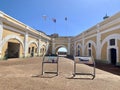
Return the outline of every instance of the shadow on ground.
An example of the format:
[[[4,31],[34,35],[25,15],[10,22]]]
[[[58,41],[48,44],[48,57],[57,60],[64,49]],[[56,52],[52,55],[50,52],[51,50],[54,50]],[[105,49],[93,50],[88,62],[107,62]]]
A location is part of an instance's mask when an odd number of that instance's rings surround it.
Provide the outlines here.
[[[116,66],[111,64],[108,64],[100,62],[96,62],[96,68],[97,68],[104,71],[117,75],[119,75],[120,77],[120,66]],[[73,60],[73,57],[71,56],[67,56],[69,57],[65,57],[70,59]],[[90,64],[89,66],[91,66]]]
[[[108,64],[97,62],[96,63],[96,68],[109,72],[113,74],[119,75],[120,77],[120,67],[119,66],[111,65],[113,64]]]

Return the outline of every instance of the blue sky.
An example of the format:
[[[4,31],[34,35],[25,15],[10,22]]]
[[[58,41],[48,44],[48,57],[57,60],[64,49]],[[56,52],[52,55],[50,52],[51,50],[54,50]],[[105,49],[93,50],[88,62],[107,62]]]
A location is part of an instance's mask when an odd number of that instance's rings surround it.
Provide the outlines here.
[[[31,27],[35,29],[38,29],[46,33],[47,34],[57,33],[61,36],[75,36],[86,30],[92,26],[93,26],[99,22],[103,21],[103,15],[104,17],[106,13],[110,16],[111,16],[120,11],[120,0],[1,0],[0,3],[0,10],[9,15],[22,22]],[[41,17],[44,15],[48,16],[47,17],[46,21]],[[56,18],[56,22],[55,24],[52,20],[52,18]],[[67,17],[67,21],[64,20],[65,17]]]
[[[67,51],[66,47],[62,47],[58,49],[58,53],[59,52],[63,51],[61,52],[67,52]]]

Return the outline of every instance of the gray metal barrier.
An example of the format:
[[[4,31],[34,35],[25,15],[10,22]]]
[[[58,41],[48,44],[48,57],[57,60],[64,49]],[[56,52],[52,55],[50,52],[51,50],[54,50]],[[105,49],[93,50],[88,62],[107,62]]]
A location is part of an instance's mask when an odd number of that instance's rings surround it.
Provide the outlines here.
[[[59,57],[57,56],[44,56],[42,63],[42,76],[45,72],[46,73],[56,74],[58,77],[58,63]],[[53,64],[51,65],[56,64],[56,71],[45,71],[44,68],[44,64]]]
[[[91,56],[75,56],[74,59],[74,68],[73,77],[75,77],[77,75],[92,75],[94,77],[92,79],[96,78],[95,77],[95,62],[93,57]],[[86,64],[94,66],[93,67],[93,72],[91,73],[78,73],[76,70],[76,64]]]

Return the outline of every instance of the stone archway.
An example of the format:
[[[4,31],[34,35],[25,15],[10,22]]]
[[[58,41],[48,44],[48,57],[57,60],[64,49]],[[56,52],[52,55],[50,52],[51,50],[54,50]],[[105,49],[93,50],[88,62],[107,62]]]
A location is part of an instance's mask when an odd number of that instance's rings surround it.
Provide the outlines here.
[[[61,54],[62,55],[63,54],[63,55],[67,55],[68,53],[67,47],[65,45],[58,45],[58,46],[56,46],[56,48],[55,48],[55,54]],[[61,51],[60,49],[62,49]],[[60,51],[59,51],[60,50]]]
[[[20,38],[18,37],[20,36],[14,35],[9,35],[3,39],[0,45],[1,46],[1,50],[2,48],[7,41],[11,39],[15,39],[19,41],[24,49],[24,44],[22,39]]]
[[[112,63],[116,65],[117,63],[118,61],[119,63],[119,53],[120,55],[118,48],[119,50],[118,43],[117,43],[119,39],[120,41],[120,34],[113,34],[108,36],[102,41],[101,48],[101,55],[102,59],[107,60],[108,63]],[[110,40],[113,39],[115,40],[115,45],[110,45]],[[112,60],[114,56],[114,55],[111,55],[112,51],[113,53],[115,51],[115,57],[116,55],[115,60],[115,64]],[[104,56],[102,53],[102,52],[106,52]]]
[[[44,56],[46,53],[46,46],[43,44],[40,49],[40,56]]]
[[[19,36],[15,35],[9,35],[5,37],[2,41],[0,46],[2,46],[0,48],[2,52],[2,56],[4,56],[1,58],[7,58],[5,59],[10,58],[16,58],[23,57],[24,48],[24,44],[23,41]]]
[[[82,54],[83,52],[81,43],[78,43],[76,49],[75,47],[76,51],[75,49],[76,53],[76,56],[82,56]]]
[[[86,55],[90,55],[91,56],[92,55],[95,59],[96,57],[96,43],[94,41],[90,40],[86,42],[88,43],[85,44],[85,49],[86,53],[85,51]]]
[[[29,41],[28,46],[28,55],[32,57],[37,56],[38,52],[38,42],[34,40],[30,40],[32,41]]]

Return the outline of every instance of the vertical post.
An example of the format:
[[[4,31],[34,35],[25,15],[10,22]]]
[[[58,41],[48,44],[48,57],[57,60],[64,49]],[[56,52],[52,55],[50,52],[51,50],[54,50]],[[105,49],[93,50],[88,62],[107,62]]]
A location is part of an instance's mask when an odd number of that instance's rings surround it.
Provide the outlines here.
[[[76,56],[76,40],[74,43],[74,56]]]
[[[75,77],[76,73],[76,64],[75,59],[76,59],[74,55],[74,70],[73,77]]]
[[[99,33],[99,29],[100,27],[98,23],[97,28],[97,35],[96,39],[97,37],[97,41],[96,54],[96,59],[100,60],[101,58],[101,34]]]
[[[52,42],[52,54],[55,54],[55,42],[53,37]]]
[[[41,40],[40,38],[38,41],[38,56],[40,56],[40,50],[41,44],[40,46]]]
[[[68,55],[70,55],[70,42],[71,44],[70,40],[72,39],[68,38]]]
[[[84,46],[85,42],[84,33],[82,33],[82,54],[84,57],[85,51],[85,44]]]
[[[2,54],[1,56],[2,52],[2,48],[1,45],[2,43],[2,39],[3,29],[3,25],[2,18],[3,16],[0,12],[0,58],[2,58]]]
[[[25,32],[24,45],[24,57],[27,57],[28,51],[28,31]],[[26,27],[27,30],[30,28]]]
[[[58,64],[59,56],[57,56],[57,64],[56,62],[57,66],[57,77],[58,75]]]
[[[47,40],[46,50],[46,54],[47,54],[49,47],[49,42]]]

